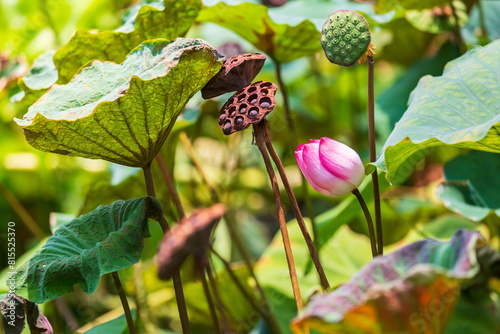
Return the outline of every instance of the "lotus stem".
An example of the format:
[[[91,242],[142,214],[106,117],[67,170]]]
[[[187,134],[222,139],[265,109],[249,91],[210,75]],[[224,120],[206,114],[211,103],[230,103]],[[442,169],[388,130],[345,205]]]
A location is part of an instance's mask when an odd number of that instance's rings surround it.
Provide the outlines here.
[[[369,142],[370,162],[375,162],[376,160],[375,124],[374,105],[374,60],[372,56],[367,56],[368,72],[368,111],[369,133]],[[375,218],[377,241],[378,254],[383,256],[383,236],[381,215],[380,196],[380,192],[377,169],[375,167],[375,170],[372,174],[372,181],[374,200]]]
[[[287,88],[282,78],[281,71],[281,64],[278,62],[276,62],[276,74],[279,88],[281,92],[283,98],[285,115],[290,133],[293,147],[296,148],[298,144],[297,142],[293,120],[290,109],[287,91]],[[314,244],[317,248],[319,245],[319,241],[316,224],[315,223],[315,215],[311,200],[309,194],[305,177],[302,174],[301,178],[302,186],[302,192],[308,213],[311,222],[314,240]]]
[[[180,219],[185,218],[185,213],[177,191],[176,190],[173,179],[168,170],[162,158],[160,153],[158,153],[155,158],[155,159],[159,166],[165,182],[167,186],[173,202],[176,207]]]
[[[206,278],[204,269],[204,265],[201,260],[196,266],[202,283],[203,288],[209,308],[212,320],[213,326],[214,324],[214,329],[216,333],[223,333],[220,328],[218,319],[214,303],[211,294]]]
[[[190,334],[191,332],[190,326],[184,294],[182,286],[182,281],[179,269],[173,273],[172,278],[176,297],[179,314],[183,332],[185,334]],[[148,165],[143,168],[147,192],[148,196],[156,197],[155,192],[152,174],[151,172],[150,165]],[[165,217],[162,215],[159,222],[164,234],[166,234],[170,229]]]
[[[240,280],[235,274],[232,269],[229,262],[224,259],[217,251],[210,246],[211,252],[222,262],[228,273],[237,287],[245,298],[263,318],[266,322],[271,330],[272,333],[277,334],[281,333],[281,330],[277,321],[269,306],[270,305],[265,294],[258,281],[255,281],[258,290],[261,295],[262,300],[263,304],[262,308],[258,303],[248,292],[243,285]]]
[[[216,283],[210,266],[210,262],[208,261],[208,257],[206,257],[205,260],[205,269],[216,300],[220,315],[221,315],[222,323],[224,328],[224,332],[222,333],[226,333],[228,334],[233,332],[230,327],[228,319],[224,310],[224,306],[220,297]]]
[[[372,255],[374,258],[378,255],[375,237],[375,234],[373,226],[373,222],[369,211],[363,198],[361,194],[357,188],[355,188],[352,192],[357,198],[361,206],[367,222],[369,234],[372,253]]]
[[[327,290],[329,288],[329,284],[320,261],[319,256],[314,245],[302,216],[301,212],[292,189],[290,185],[281,161],[270,140],[266,140],[265,144],[278,170],[283,183],[292,206],[293,211],[309,250],[310,254],[319,276],[323,289]],[[269,127],[267,122],[265,119],[255,126],[259,127],[259,131],[265,131],[266,133],[265,139],[270,139]]]
[[[134,323],[129,305],[120,280],[118,273],[115,271],[111,273],[113,278],[114,283],[120,297],[121,302],[123,307],[129,331],[130,334],[134,334],[136,333],[134,325]]]
[[[295,300],[298,312],[302,307],[302,302],[300,290],[290,242],[282,205],[282,203],[279,188],[269,155],[264,144],[266,140],[261,137],[262,133],[259,133],[258,126],[254,126],[254,133],[256,144],[263,158],[272,186],[273,193],[275,198],[277,212],[282,236],[289,272]]]

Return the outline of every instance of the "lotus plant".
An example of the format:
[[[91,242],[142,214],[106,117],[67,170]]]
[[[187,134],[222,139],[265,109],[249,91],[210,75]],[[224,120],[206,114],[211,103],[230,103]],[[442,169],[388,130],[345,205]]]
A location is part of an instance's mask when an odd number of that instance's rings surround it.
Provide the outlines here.
[[[363,181],[365,174],[364,166],[360,157],[353,149],[344,144],[327,137],[324,137],[319,140],[312,140],[307,144],[302,144],[298,146],[295,153],[297,162],[304,176],[313,188],[320,193],[326,196],[333,197],[340,197],[352,192],[357,198],[362,208],[367,220],[373,256],[377,256],[380,252],[377,249],[372,219],[360,192],[357,188]]]

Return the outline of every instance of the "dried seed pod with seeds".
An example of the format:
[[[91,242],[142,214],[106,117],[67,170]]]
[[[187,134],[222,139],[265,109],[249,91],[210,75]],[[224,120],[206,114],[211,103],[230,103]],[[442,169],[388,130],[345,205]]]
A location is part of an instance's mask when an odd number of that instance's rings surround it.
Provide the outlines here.
[[[237,131],[241,131],[245,129],[251,124],[255,124],[259,122],[276,107],[276,102],[275,95],[277,88],[275,83],[264,81],[258,81],[238,91],[223,105],[219,118],[219,124],[225,135],[229,135]]]
[[[322,29],[321,44],[324,50],[326,57],[333,63],[344,66],[350,66],[356,63],[367,51],[374,51],[369,47],[371,39],[369,28],[367,22],[362,15],[352,10],[338,10],[329,16]]]
[[[209,99],[232,91],[236,91],[250,84],[261,70],[267,57],[265,55],[257,53],[247,53],[234,56],[226,59],[221,69],[201,90],[203,99]]]

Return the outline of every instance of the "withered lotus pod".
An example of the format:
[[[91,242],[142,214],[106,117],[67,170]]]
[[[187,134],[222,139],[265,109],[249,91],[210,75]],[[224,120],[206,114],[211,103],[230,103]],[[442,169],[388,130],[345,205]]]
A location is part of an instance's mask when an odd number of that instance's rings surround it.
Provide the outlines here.
[[[225,213],[226,209],[225,205],[219,203],[207,208],[198,210],[192,216],[183,219],[169,231],[166,234],[160,246],[158,253],[158,267],[160,279],[166,280],[170,279],[175,271],[178,270],[183,263],[189,256],[194,256],[197,260],[203,257],[209,244],[210,235],[213,229],[219,220]]]
[[[265,55],[257,53],[246,53],[231,57],[226,59],[221,69],[201,90],[203,99],[210,99],[232,91],[236,91],[250,84],[260,71],[262,68],[267,57]]]
[[[221,109],[219,120],[219,124],[224,134],[229,135],[237,131],[241,131],[247,128],[250,124],[254,124],[258,123],[276,107],[276,102],[275,95],[277,88],[276,84],[266,81],[259,81],[240,90],[230,97]]]

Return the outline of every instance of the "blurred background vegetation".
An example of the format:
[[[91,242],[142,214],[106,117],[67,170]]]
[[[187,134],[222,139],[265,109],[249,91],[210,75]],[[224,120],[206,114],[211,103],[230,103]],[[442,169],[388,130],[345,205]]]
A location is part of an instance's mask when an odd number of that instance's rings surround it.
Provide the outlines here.
[[[113,30],[119,27],[122,14],[135,1],[125,0],[0,0],[0,224],[0,270],[6,266],[6,227],[9,220],[16,223],[16,251],[18,257],[40,246],[40,241],[51,234],[50,224],[88,212],[98,205],[145,195],[141,172],[99,160],[89,160],[37,151],[27,144],[22,131],[13,121],[14,117],[22,118],[30,105],[11,101],[20,91],[17,81],[42,52],[62,47],[77,29]],[[190,102],[181,120],[163,148],[164,154],[175,158],[168,161],[187,211],[214,203],[214,191],[229,207],[228,218],[236,223],[250,253],[255,262],[266,251],[278,228],[271,187],[249,130],[225,137],[217,123],[220,108],[230,94],[206,102],[198,95]],[[369,20],[373,43],[377,46],[375,77],[377,136],[379,150],[406,108],[409,95],[423,74],[440,75],[446,63],[462,54],[468,46],[497,38],[500,31],[500,7],[496,1],[481,1],[489,9],[481,13],[475,0],[457,1],[460,12],[459,24],[438,25],[398,11],[375,16],[370,1],[315,1],[294,0],[282,7],[270,9],[277,19],[285,8],[288,15],[324,21],[330,13],[324,12],[325,4],[363,5],[372,16]],[[288,91],[299,144],[326,136],[350,145],[368,162],[367,86],[366,66],[357,65],[347,68],[332,65],[319,51],[314,55],[283,64],[283,75]],[[434,195],[436,186],[443,180],[443,163],[466,151],[437,148],[416,165],[414,170],[403,183],[388,189],[389,183],[381,176],[383,195],[382,211],[386,246],[400,245],[425,235],[447,238],[456,227],[479,228],[478,223],[459,216],[446,209]],[[367,239],[363,237],[360,247],[359,235],[367,234],[364,218],[356,203],[345,198],[331,199],[310,190],[322,242],[332,245],[323,261],[341,261],[337,253],[358,245],[365,255],[353,248],[345,267],[330,269],[338,274],[333,283],[341,283],[369,260]],[[91,297],[79,291],[44,307],[57,333],[70,332],[98,318],[119,307],[119,301],[112,284],[104,277],[100,289]],[[126,291],[140,299],[142,293],[149,296],[153,316],[163,320],[163,328],[179,329],[171,285],[157,280],[153,258],[159,241],[157,232],[147,242],[142,265],[125,270]],[[278,93],[278,107],[269,117],[273,141],[283,161],[299,201],[303,207],[300,172],[295,162],[294,151],[284,117],[282,96]],[[229,30],[213,24],[196,22],[187,37],[201,37],[217,48],[229,42],[236,43],[246,52],[259,52],[254,46]],[[186,282],[188,305],[192,319],[200,333],[207,333],[210,322],[206,305],[198,301],[201,289],[186,264],[183,277]],[[216,249],[238,269],[238,274],[247,279],[247,272],[238,267],[241,256],[234,248],[230,232],[224,220],[215,233]],[[291,299],[291,291],[278,291],[276,277],[272,273],[262,278],[277,299]],[[159,198],[171,221],[176,217],[165,186],[158,184]],[[269,58],[256,80],[277,81],[273,62]],[[231,319],[236,321],[248,313],[248,305],[232,302]],[[285,325],[295,310],[292,302],[279,311]],[[224,293],[228,302],[239,293],[229,285]],[[445,16],[448,21],[451,14],[445,10],[419,16]],[[306,254],[298,250],[299,266],[307,267]],[[286,217],[291,221],[293,213],[285,200]],[[363,193],[371,203],[371,186]],[[350,227],[334,234],[345,223]],[[487,28],[481,30],[480,15]],[[222,264],[214,259],[215,266],[221,270]],[[133,280],[142,271],[142,281]],[[220,271],[220,280],[226,279],[224,271]],[[250,329],[256,325],[254,318],[249,324]],[[208,5],[216,1],[204,1]]]

